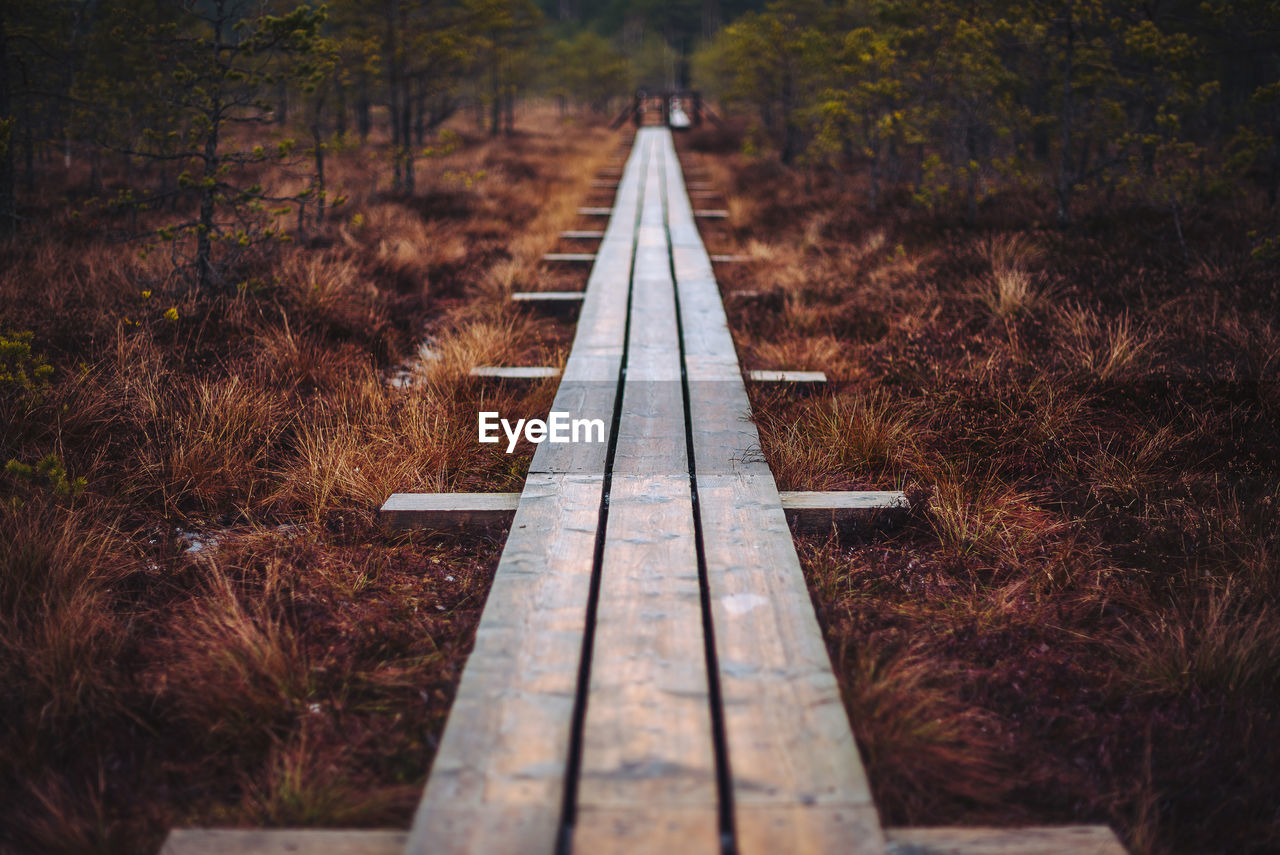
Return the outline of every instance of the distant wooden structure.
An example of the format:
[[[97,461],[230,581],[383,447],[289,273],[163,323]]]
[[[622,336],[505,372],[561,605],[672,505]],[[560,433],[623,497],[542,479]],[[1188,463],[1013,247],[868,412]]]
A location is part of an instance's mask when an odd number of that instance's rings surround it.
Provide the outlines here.
[[[613,121],[612,127],[616,129],[629,120],[638,128],[650,126],[666,127],[673,130],[683,130],[700,127],[705,119],[719,125],[723,123],[703,100],[701,93],[696,90],[670,89],[657,91],[637,90],[632,101]]]

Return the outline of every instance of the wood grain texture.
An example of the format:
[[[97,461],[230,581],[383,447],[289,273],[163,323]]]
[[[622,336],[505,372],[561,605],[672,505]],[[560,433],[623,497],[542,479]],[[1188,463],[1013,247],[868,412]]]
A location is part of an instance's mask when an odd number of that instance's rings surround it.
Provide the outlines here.
[[[574,845],[578,852],[638,852],[687,851],[701,839],[710,855],[718,833],[716,776],[701,616],[701,597],[688,470],[678,332],[662,201],[663,160],[656,156],[649,160],[637,244],[631,308],[631,332],[605,542],[583,745]],[[641,139],[656,136],[642,130]]]
[[[696,477],[733,791],[738,851],[744,855],[795,852],[883,853],[885,846],[858,753],[802,574],[773,477],[761,455],[742,376],[708,256],[698,234],[678,168],[667,170],[668,220],[682,324]]]
[[[910,502],[902,491],[811,491],[789,492],[783,491],[779,495],[787,519],[795,531],[816,534],[853,531],[874,527],[887,527],[900,524],[910,512]]]
[[[542,445],[537,449],[440,744],[405,850],[408,855],[460,853],[552,853],[559,830],[580,657],[603,489],[605,456],[602,444]],[[622,355],[628,281],[645,148],[637,145],[628,161],[612,216],[588,281],[579,327],[552,407],[586,418],[593,412],[612,414]],[[558,449],[586,449],[565,458]]]
[[[556,377],[561,374],[561,369],[553,366],[475,366],[470,371],[471,376],[481,378],[512,380],[523,380],[544,379]]]
[[[1106,826],[1050,826],[1040,827],[991,829],[950,827],[920,828],[895,828],[886,830],[891,855],[1126,855],[1126,851],[1112,830]]]
[[[542,260],[548,262],[593,262],[596,257],[596,253],[547,253],[542,256]]]
[[[515,302],[564,302],[581,303],[585,296],[585,292],[575,291],[538,291],[536,292],[512,292],[511,299]]]
[[[828,381],[824,372],[818,371],[769,370],[756,369],[747,372],[748,378],[755,382],[788,383],[824,383]]]

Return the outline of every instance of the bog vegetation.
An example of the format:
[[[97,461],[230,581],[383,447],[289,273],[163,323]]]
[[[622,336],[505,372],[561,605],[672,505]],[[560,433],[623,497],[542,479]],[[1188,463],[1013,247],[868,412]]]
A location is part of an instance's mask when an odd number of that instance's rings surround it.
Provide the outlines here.
[[[418,796],[498,553],[500,537],[389,539],[373,526],[372,511],[393,490],[518,490],[532,446],[510,456],[474,441],[477,411],[544,418],[555,383],[493,388],[467,378],[473,364],[559,365],[573,327],[509,306],[510,291],[580,287],[582,273],[538,265],[574,221],[578,205],[606,202],[589,182],[620,138],[603,127],[637,89],[697,84],[726,121],[691,133],[681,147],[726,192],[727,224],[705,228],[709,250],[752,259],[717,270],[746,367],[825,370],[835,383],[810,398],[755,390],[764,449],[783,489],[907,488],[917,508],[901,533],[801,543],[814,595],[881,809],[890,824],[1110,822],[1134,853],[1270,852],[1280,846],[1274,810],[1280,645],[1277,227],[1280,223],[1280,20],[1275,3],[1034,0],[989,3],[702,0],[396,0],[315,4],[229,0],[10,0],[0,6],[0,758],[0,849],[22,852],[149,852],[172,824],[405,826]]]

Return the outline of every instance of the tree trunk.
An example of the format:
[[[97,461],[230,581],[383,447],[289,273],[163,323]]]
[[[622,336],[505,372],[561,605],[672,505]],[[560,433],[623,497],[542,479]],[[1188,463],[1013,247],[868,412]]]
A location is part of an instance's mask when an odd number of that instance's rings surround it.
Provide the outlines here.
[[[359,92],[357,97],[356,112],[357,131],[362,145],[366,145],[371,129],[370,102],[368,88],[368,79],[363,73],[360,77]]]
[[[212,240],[215,223],[216,185],[220,164],[218,149],[223,106],[220,92],[215,83],[209,110],[205,117],[209,124],[203,154],[204,168],[201,189],[197,239],[196,268],[198,289],[203,293],[211,293],[217,284],[212,255]],[[213,51],[215,63],[221,58],[222,44],[223,3],[217,3],[213,25],[214,31]]]
[[[396,42],[397,17],[395,13],[398,3],[389,1],[386,5],[386,21],[387,29],[385,45],[388,63],[389,115],[393,156],[393,179],[392,186],[393,192],[400,192],[403,187],[402,167],[403,155],[402,149],[408,142],[401,134],[400,112],[403,99],[400,63]]]
[[[402,106],[400,118],[401,128],[400,136],[403,142],[401,153],[403,164],[403,192],[410,194],[415,193],[414,150],[411,135],[413,110],[411,100],[406,98]]]
[[[16,231],[16,202],[14,182],[14,146],[16,122],[11,94],[9,88],[8,63],[7,24],[0,9],[0,236],[10,235]]]
[[[781,102],[782,140],[781,160],[784,164],[791,165],[797,152],[796,130],[793,119],[793,82],[791,72],[788,68],[784,73],[782,84]]]
[[[1057,218],[1060,225],[1065,226],[1071,224],[1071,197],[1074,181],[1070,163],[1071,157],[1073,96],[1074,28],[1071,3],[1066,5],[1066,44],[1063,74],[1063,86],[1059,164],[1057,179],[1057,195],[1058,203]]]
[[[325,194],[326,190],[325,179],[325,152],[323,114],[325,101],[324,91],[320,90],[316,97],[311,128],[314,151],[314,166],[313,191],[316,212],[315,221],[318,227],[323,223],[325,212]]]
[[[277,82],[277,106],[275,119],[276,125],[284,125],[287,121],[289,107],[287,81],[282,78]]]
[[[491,119],[490,124],[490,136],[495,137],[500,133],[501,117],[501,93],[499,83],[499,60],[496,50],[491,58],[490,74]]]

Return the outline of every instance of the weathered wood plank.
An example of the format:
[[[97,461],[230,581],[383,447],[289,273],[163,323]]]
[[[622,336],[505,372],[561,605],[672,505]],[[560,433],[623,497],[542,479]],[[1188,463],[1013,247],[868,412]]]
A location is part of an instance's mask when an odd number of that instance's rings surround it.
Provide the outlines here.
[[[542,256],[542,260],[546,262],[593,262],[596,258],[596,253],[547,253]]]
[[[950,827],[918,828],[894,828],[886,830],[891,855],[1126,855],[1126,851],[1112,830],[1105,826],[1047,826],[1016,828],[972,828]]]
[[[902,491],[856,491],[794,492],[782,491],[779,495],[784,512],[794,530],[807,533],[825,533],[894,524],[903,521],[910,510],[910,502]]]
[[[541,443],[535,454],[459,687],[405,851],[407,855],[553,853],[558,839],[578,675],[604,482],[605,445]],[[647,146],[637,145],[628,161],[617,202],[587,284],[580,324],[552,407],[588,417],[613,414],[625,332],[625,297],[634,244],[633,231]]]
[[[172,829],[163,845],[159,855],[316,855],[401,855],[408,835],[404,831],[394,830],[226,829]]]
[[[720,296],[673,155],[667,175],[668,220],[682,324],[696,478],[726,738],[730,760],[738,851],[744,855],[789,852],[884,853],[884,844],[859,756],[794,548],[773,476],[758,451],[759,440]]]
[[[551,366],[475,366],[470,371],[470,376],[482,378],[524,380],[531,379],[543,379],[555,377],[561,375],[561,369]]]
[[[737,263],[748,262],[752,260],[750,256],[727,254],[710,255],[710,260],[715,263]]]
[[[748,378],[754,382],[819,384],[827,382],[827,378],[824,372],[818,371],[772,370],[764,370],[756,369],[747,372]]]
[[[729,217],[729,211],[722,209],[706,209],[693,211],[693,215],[698,218],[704,218],[721,219]]]
[[[654,155],[648,165],[638,236],[631,308],[631,330],[602,566],[574,837],[577,852],[647,852],[692,851],[700,842],[711,855],[718,835],[716,775],[701,616],[701,596],[688,469],[678,333],[662,202],[663,163]],[[662,139],[661,132],[641,131],[641,137]]]
[[[538,292],[515,292],[510,295],[513,302],[536,303],[548,302],[553,303],[570,303],[579,304],[584,300],[585,294],[580,291],[542,291]]]
[[[598,230],[565,230],[560,233],[560,237],[566,239],[576,239],[587,240],[604,238],[605,232]]]
[[[584,206],[578,208],[577,214],[584,216],[611,216],[614,210],[614,208],[594,206]]]
[[[396,493],[389,497],[379,511],[379,521],[383,526],[392,530],[436,530],[460,527],[504,526],[510,523],[519,502],[519,493]]]

